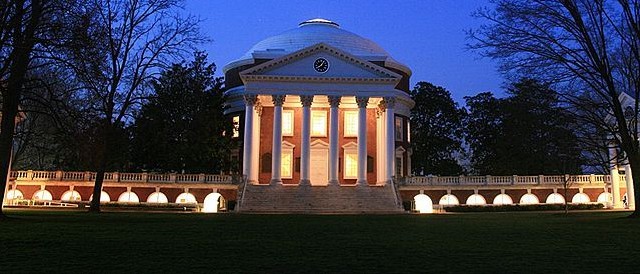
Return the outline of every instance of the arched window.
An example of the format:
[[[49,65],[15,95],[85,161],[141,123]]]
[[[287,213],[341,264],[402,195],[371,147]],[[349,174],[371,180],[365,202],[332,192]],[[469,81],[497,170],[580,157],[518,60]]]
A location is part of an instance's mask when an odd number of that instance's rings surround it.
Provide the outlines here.
[[[415,196],[414,195],[415,209],[420,213],[433,213],[433,205],[432,201],[429,196],[428,196],[424,194],[419,194]]]

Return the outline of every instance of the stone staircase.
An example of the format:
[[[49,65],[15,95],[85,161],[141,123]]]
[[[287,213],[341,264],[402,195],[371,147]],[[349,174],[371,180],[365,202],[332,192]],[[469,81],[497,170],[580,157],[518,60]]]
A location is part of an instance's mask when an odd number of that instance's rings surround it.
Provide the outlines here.
[[[293,186],[271,185],[256,185],[246,184],[243,196],[239,206],[239,212],[248,213],[309,213],[313,214],[321,213],[356,214],[362,213],[383,214],[396,214],[404,212],[401,203],[397,202],[397,195],[392,185],[363,187],[353,186]]]

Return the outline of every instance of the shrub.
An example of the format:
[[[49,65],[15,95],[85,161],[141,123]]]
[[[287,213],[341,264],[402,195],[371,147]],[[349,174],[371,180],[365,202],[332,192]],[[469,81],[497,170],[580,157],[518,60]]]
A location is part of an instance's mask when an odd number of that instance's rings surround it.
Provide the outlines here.
[[[447,212],[499,212],[522,211],[559,211],[564,210],[564,204],[545,204],[523,205],[516,204],[514,205],[494,205],[474,206],[466,205],[448,206],[443,208]],[[596,203],[594,204],[569,204],[569,210],[592,210],[603,209],[604,205],[600,203]]]

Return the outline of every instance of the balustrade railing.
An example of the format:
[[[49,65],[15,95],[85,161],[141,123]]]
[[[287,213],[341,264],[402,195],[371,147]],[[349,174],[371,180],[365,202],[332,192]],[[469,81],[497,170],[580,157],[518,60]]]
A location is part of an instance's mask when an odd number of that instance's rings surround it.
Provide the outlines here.
[[[231,184],[235,182],[232,175],[202,174],[180,174],[172,173],[168,174],[152,173],[130,173],[108,172],[104,174],[104,181],[109,182],[138,183],[204,183],[227,184]],[[76,172],[54,171],[36,171],[28,170],[26,171],[11,171],[10,176],[10,180],[23,181],[95,181],[96,177],[96,172]]]
[[[402,181],[402,185],[414,185],[418,186],[429,185],[512,185],[525,185],[548,184],[561,185],[565,183],[576,184],[604,184],[610,182],[610,175],[556,175],[520,176],[516,175],[510,176],[419,176],[409,177]],[[620,182],[625,183],[625,175],[620,175]]]

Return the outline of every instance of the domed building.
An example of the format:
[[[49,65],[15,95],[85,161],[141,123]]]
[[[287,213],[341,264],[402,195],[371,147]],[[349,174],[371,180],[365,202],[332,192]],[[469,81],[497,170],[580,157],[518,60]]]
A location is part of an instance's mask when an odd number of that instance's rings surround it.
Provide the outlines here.
[[[260,41],[241,57],[223,67],[226,79],[227,112],[239,126],[234,135],[244,141],[239,156],[242,166],[242,171],[251,185],[334,186],[355,186],[362,187],[385,186],[395,177],[404,177],[410,171],[409,124],[409,113],[414,104],[408,93],[411,70],[391,57],[385,50],[372,41],[342,29],[337,23],[322,19],[314,19],[300,23],[298,27]]]

